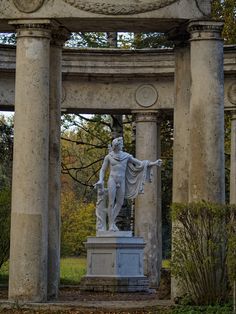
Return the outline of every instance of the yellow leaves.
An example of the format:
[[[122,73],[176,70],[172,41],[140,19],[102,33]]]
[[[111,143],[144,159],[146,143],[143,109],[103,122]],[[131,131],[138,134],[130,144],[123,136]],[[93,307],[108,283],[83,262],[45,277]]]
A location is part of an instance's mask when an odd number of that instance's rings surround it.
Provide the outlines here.
[[[61,210],[62,228],[62,255],[67,256],[79,255],[85,253],[84,243],[88,236],[95,235],[95,227],[96,223],[95,212],[95,204],[91,203],[84,203],[80,201],[76,198],[75,193],[71,191],[67,191],[62,194]]]

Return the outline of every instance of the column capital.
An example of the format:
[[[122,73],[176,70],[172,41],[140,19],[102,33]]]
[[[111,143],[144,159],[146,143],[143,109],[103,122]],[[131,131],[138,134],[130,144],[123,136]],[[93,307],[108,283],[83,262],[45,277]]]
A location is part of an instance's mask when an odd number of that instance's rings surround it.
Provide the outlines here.
[[[59,25],[56,21],[48,19],[21,19],[19,20],[13,20],[9,22],[9,24],[14,25],[16,29],[17,33],[17,38],[22,37],[34,37],[51,38],[51,30],[59,27]]]
[[[224,23],[222,22],[217,21],[213,20],[193,20],[189,22],[188,27],[187,29],[190,34],[190,41],[197,40],[222,40],[221,33],[223,29]]]
[[[138,111],[134,110],[133,112],[132,110],[132,114],[134,114],[135,118],[135,122],[158,122],[160,117],[160,112],[158,110],[146,111]]]

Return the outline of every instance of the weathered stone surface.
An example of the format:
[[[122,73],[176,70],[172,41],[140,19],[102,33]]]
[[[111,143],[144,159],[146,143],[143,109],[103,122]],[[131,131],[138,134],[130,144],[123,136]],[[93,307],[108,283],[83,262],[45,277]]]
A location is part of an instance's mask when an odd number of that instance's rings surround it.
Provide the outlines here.
[[[61,165],[60,150],[61,120],[62,78],[62,71],[61,67],[62,61],[62,46],[68,34],[62,29],[53,32],[50,48],[50,86],[49,109],[49,180],[48,225],[48,287],[47,291],[48,299],[55,299],[58,297],[58,293],[60,278],[60,234],[61,218],[60,209]]]
[[[67,49],[63,51],[63,62],[62,66],[63,82],[63,90],[62,109],[71,112],[75,111],[88,113],[91,112],[119,112],[124,113],[143,108],[136,101],[135,96],[138,89],[144,85],[151,84],[155,88],[158,93],[158,101],[149,109],[174,109],[174,56],[172,50],[163,51],[158,50],[130,51],[107,50],[103,51],[94,49],[88,50],[69,50]],[[14,97],[15,89],[14,85],[15,67],[15,51],[14,47],[0,46],[0,110],[12,110],[14,105]],[[235,48],[231,46],[225,48],[224,64],[225,82],[225,96],[224,103],[226,108],[232,107],[232,86],[235,81],[236,69]]]
[[[143,239],[140,237],[118,237],[115,236],[111,237],[89,237],[86,244],[87,252],[87,275],[83,277],[81,284],[81,290],[99,291],[122,292],[126,292],[147,291],[149,281],[143,274],[143,250],[145,245]]]
[[[30,18],[35,19],[42,18],[55,19],[71,31],[151,31],[167,31],[183,23],[187,20],[206,17],[210,15],[210,0],[177,0],[141,0],[138,2],[134,0],[127,1],[121,0],[118,2],[115,0],[91,0],[87,1],[83,0],[50,0],[46,1],[38,0],[31,1],[25,0],[17,0],[11,1],[5,0],[0,2],[0,19],[2,19],[0,26],[0,30],[7,31],[12,28],[8,25],[7,20],[12,19],[25,19]],[[132,23],[128,20],[132,17]]]
[[[47,289],[48,211],[48,182],[49,110],[49,55],[50,31],[44,28],[39,28],[36,30],[31,30],[31,34],[22,30],[19,36],[17,45],[16,70],[16,98],[14,132],[14,150],[13,173],[12,198],[11,241],[10,256],[9,291],[9,298],[13,300],[23,300],[41,302],[47,300]]]
[[[227,92],[227,96],[229,101],[232,105],[236,105],[236,79],[233,83],[232,82],[228,88]]]
[[[174,132],[173,155],[173,193],[172,198],[174,203],[188,203],[189,185],[189,156],[190,134],[190,124],[189,120],[190,112],[190,96],[191,80],[190,57],[190,47],[188,43],[175,48],[175,86],[174,123]],[[183,294],[176,278],[172,277],[171,280],[171,292],[172,300]],[[176,229],[176,223],[172,223],[172,234],[174,234]],[[174,250],[174,243],[172,243],[172,250]]]
[[[189,45],[182,47],[176,47],[175,52],[175,82],[174,127],[173,159],[173,202],[188,203],[189,172],[188,174],[189,162],[189,144],[190,140],[189,135],[189,122],[190,100],[191,77],[190,60],[190,49]]]
[[[196,22],[191,22],[189,26],[189,30],[191,34],[191,85],[190,118],[190,145],[189,168],[189,201],[199,201],[203,200],[218,203],[224,203],[225,197],[224,136],[224,95],[223,91],[224,85],[223,60],[223,43],[221,39],[221,31],[224,23],[211,21],[198,21]]]
[[[155,104],[158,98],[158,93],[154,86],[149,84],[144,84],[146,85],[142,85],[137,89],[136,94],[136,101],[140,106],[145,107],[145,108],[150,107]]]
[[[149,282],[146,277],[128,278],[124,278],[120,277],[115,279],[110,277],[92,277],[86,276],[82,278],[80,285],[81,290],[87,291],[102,292],[137,292],[148,292],[149,290]]]
[[[43,4],[44,0],[13,0],[14,4],[19,11],[27,13],[31,13],[39,9]]]
[[[146,244],[144,252],[144,274],[149,278],[151,287],[156,287],[159,285],[160,277],[160,272],[162,260],[162,246],[161,211],[161,180],[157,173],[158,169],[154,169],[153,173],[152,184],[145,186],[145,195],[139,195],[135,201],[135,235],[143,237]],[[160,135],[158,131],[158,111],[141,111],[139,112],[135,112],[136,136],[136,157],[142,159],[147,159],[156,160],[160,155]]]

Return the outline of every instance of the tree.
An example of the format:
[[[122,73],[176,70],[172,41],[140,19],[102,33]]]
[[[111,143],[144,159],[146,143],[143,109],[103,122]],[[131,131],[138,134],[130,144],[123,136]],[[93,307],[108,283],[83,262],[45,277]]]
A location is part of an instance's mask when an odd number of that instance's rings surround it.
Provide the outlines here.
[[[11,119],[7,121],[3,116],[0,116],[0,231],[1,229],[0,238],[0,267],[7,260],[9,256],[10,236],[10,201],[11,179],[12,161],[13,137],[13,127]]]
[[[91,203],[82,202],[78,199],[73,191],[67,191],[62,194],[61,211],[61,219],[62,223],[61,234],[62,243],[61,248],[61,256],[77,256],[85,254],[86,250],[84,244],[88,236],[92,236],[95,235],[95,204]]]
[[[223,36],[225,43],[226,44],[235,44],[236,42],[236,7],[235,0],[223,0],[225,1],[219,0],[213,0],[212,5],[212,17],[217,19],[224,20],[225,24],[224,23]]]
[[[13,157],[13,126],[12,121],[8,119],[8,120],[3,116],[0,115],[0,188],[8,187],[9,189],[11,182],[12,161]]]

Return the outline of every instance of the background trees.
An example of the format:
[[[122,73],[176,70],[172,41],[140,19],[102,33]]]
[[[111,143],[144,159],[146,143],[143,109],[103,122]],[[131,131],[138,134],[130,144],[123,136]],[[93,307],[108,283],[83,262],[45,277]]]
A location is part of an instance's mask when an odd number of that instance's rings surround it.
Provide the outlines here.
[[[10,234],[10,218],[11,180],[11,174],[13,151],[13,125],[11,120],[7,120],[2,116],[0,116],[0,231],[0,267],[7,260],[9,256]]]

